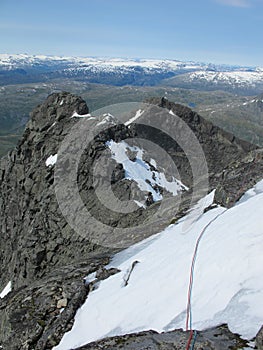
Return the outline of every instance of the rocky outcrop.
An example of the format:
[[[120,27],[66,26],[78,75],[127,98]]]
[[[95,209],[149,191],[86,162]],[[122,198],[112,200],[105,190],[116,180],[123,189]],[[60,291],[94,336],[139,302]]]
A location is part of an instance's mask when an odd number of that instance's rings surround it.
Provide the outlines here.
[[[6,285],[12,279],[12,292],[0,301],[0,344],[5,350],[28,349],[50,349],[59,342],[64,332],[71,328],[76,310],[85,300],[90,289],[96,287],[96,282],[118,272],[105,270],[105,266],[113,255],[121,246],[103,245],[101,237],[114,241],[135,242],[161,230],[179,217],[185,214],[192,202],[191,198],[192,174],[187,156],[178,144],[157,130],[142,127],[139,122],[152,116],[151,106],[133,125],[116,124],[102,117],[93,118],[88,115],[89,110],[85,102],[79,97],[63,92],[50,95],[45,102],[33,111],[22,138],[15,150],[1,160],[0,169],[0,249],[1,253],[0,276],[0,286]],[[129,138],[138,139],[144,137],[155,142],[171,156],[177,165],[181,178],[190,190],[182,194],[177,217],[174,217],[175,198],[165,198],[163,207],[158,203],[154,203],[149,194],[146,209],[137,207],[130,213],[118,213],[100,202],[94,184],[101,182],[100,178],[93,179],[93,169],[97,161],[106,162],[110,155],[105,144],[109,140],[119,141]],[[210,189],[217,187],[217,202],[231,206],[246,189],[254,185],[261,176],[263,168],[262,153],[254,146],[237,139],[210,124],[186,107],[169,103],[166,99],[158,99],[151,102],[173,111],[191,127],[203,149],[207,161],[209,172]],[[83,150],[78,165],[76,182],[83,205],[98,221],[104,223],[107,229],[106,237],[100,225],[94,225],[92,221],[84,221],[85,237],[72,228],[58,203],[54,177],[66,175],[68,167],[66,162],[62,166],[63,174],[55,173],[56,167],[46,161],[57,154],[65,137],[78,125],[79,118],[85,114],[87,132],[94,131],[95,136]],[[124,171],[122,166],[111,159],[112,172],[109,182],[112,191],[123,206],[122,201],[130,201],[134,192],[139,191],[135,183],[124,179]],[[171,347],[181,339],[184,343],[188,335],[182,332],[160,335],[152,333],[137,336],[148,346]],[[140,344],[137,348],[142,349],[141,344],[132,335],[121,339],[105,340],[105,350],[112,344],[118,346],[124,341],[131,347],[134,341]],[[83,283],[83,277],[98,270],[95,283],[88,286]],[[208,333],[202,333],[198,339],[205,342],[210,341],[210,349],[219,349],[207,338]],[[167,122],[160,111],[153,116],[159,119],[160,127]],[[71,204],[76,215],[83,209],[73,202]],[[62,186],[66,199],[71,197],[71,190]],[[226,335],[230,345],[238,338]],[[135,159],[136,153],[129,153],[131,160]],[[80,141],[72,139],[69,147]],[[99,343],[91,349],[101,348]],[[196,194],[196,201],[203,193]],[[126,228],[131,229],[126,237]],[[109,195],[105,188],[104,197]],[[106,124],[107,128],[99,127]],[[101,238],[94,240],[93,236]]]
[[[113,350],[121,349],[130,350],[139,350],[143,349],[160,350],[185,350],[190,336],[190,332],[184,332],[182,329],[164,333],[159,333],[152,331],[142,332],[137,334],[133,334],[117,337],[109,338],[96,342],[92,343],[74,350],[100,350],[98,349]],[[238,336],[231,333],[226,325],[222,325],[202,332],[197,332],[194,347],[196,349],[212,350],[239,349],[244,347],[248,344]]]
[[[37,350],[50,349],[58,343],[62,337],[64,332],[71,329],[77,309],[84,303],[90,289],[84,282],[83,277],[97,270],[110,261],[107,257],[99,256],[93,256],[92,258],[77,264],[68,265],[62,268],[56,269],[41,279],[18,289],[8,294],[4,299],[0,300],[0,344],[3,349],[18,350]],[[104,278],[98,276],[97,282]]]
[[[256,344],[256,349],[261,350],[263,349],[263,326],[262,326],[258,333],[256,337],[255,346]]]
[[[209,177],[209,190],[216,188],[216,203],[229,207],[237,201],[245,191],[254,186],[256,182],[262,178],[263,164],[263,151],[257,146],[240,139],[209,122],[189,108],[169,101],[165,98],[153,98],[145,102],[152,104],[170,111],[169,118],[165,117],[169,114],[161,113],[159,108],[154,110],[154,113],[144,113],[141,117],[136,120],[136,123],[144,123],[150,118],[157,118],[160,129],[167,124],[167,120],[171,121],[171,113],[177,116],[187,124],[193,132],[203,150],[208,169]],[[139,126],[135,126],[136,132],[141,137],[147,137],[153,140],[163,148],[167,150],[177,167],[181,177],[189,188],[192,188],[193,182],[193,178],[187,155],[180,145],[166,135],[156,131],[149,128],[143,128]],[[178,126],[176,139],[182,139],[188,136],[183,134]],[[189,194],[185,192],[184,196],[186,203]]]

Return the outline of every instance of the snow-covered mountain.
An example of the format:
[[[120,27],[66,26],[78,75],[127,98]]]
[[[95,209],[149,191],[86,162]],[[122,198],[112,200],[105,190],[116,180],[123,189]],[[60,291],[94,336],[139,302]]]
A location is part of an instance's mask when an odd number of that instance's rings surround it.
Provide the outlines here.
[[[61,64],[68,68],[84,68],[93,67],[106,72],[114,71],[114,69],[128,67],[140,67],[149,70],[159,69],[169,71],[176,71],[180,69],[185,70],[194,70],[211,66],[204,63],[184,62],[176,60],[145,59],[135,59],[113,58],[76,57],[51,56],[18,54],[16,55],[0,54],[0,68],[9,70],[30,67],[36,67],[40,65],[46,65]]]
[[[250,94],[257,94],[263,91],[263,69],[256,67],[246,67],[190,62],[184,62],[176,60],[144,59],[103,58],[87,57],[67,57],[20,54],[16,55],[0,54],[0,84],[20,83],[40,81],[44,81],[52,79],[65,78],[91,82],[115,85],[155,85],[162,84],[179,87],[192,88],[204,90],[220,90],[235,91]]]
[[[189,82],[201,81],[212,82],[217,85],[221,84],[226,83],[230,85],[238,85],[246,87],[253,86],[257,84],[262,83],[263,72],[261,69],[257,69],[253,71],[240,70],[229,72],[221,72],[203,71],[199,71],[189,74]]]
[[[207,69],[205,70],[198,70],[166,79],[163,83],[169,86],[179,86],[183,88],[193,88],[199,90],[222,90],[231,92],[235,92],[241,94],[248,94],[246,95],[257,94],[263,90],[263,70],[260,68],[249,69],[245,69],[238,67],[231,70],[222,70],[218,69],[212,70]]]

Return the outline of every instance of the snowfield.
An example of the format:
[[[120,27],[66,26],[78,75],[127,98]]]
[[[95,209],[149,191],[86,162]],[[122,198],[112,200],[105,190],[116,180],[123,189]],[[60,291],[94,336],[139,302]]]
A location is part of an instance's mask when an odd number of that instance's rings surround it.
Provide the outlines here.
[[[230,330],[239,334],[246,339],[252,339],[256,334],[263,323],[263,257],[262,253],[263,241],[263,179],[253,189],[249,190],[235,206],[227,210],[221,206],[203,213],[185,232],[185,223],[189,216],[181,219],[177,224],[171,225],[163,231],[115,255],[109,267],[117,267],[121,272],[101,282],[96,290],[90,293],[84,305],[78,310],[72,330],[65,334],[61,342],[54,350],[67,350],[106,337],[153,329],[160,332],[185,327],[186,319],[187,297],[192,259],[197,240],[204,227],[210,223],[201,239],[196,258],[194,273],[191,304],[192,308],[192,328],[200,330],[227,322]],[[134,261],[138,261],[132,272],[127,286],[125,286],[125,279]]]

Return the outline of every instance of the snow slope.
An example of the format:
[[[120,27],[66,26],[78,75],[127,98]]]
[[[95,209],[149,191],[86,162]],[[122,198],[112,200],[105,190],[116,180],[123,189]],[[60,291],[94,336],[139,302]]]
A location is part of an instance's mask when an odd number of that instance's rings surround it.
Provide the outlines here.
[[[78,310],[72,330],[65,334],[61,342],[54,350],[67,350],[107,336],[111,336],[152,329],[160,332],[182,327],[185,328],[186,316],[187,296],[191,263],[197,239],[203,229],[210,221],[214,220],[206,230],[200,243],[196,260],[192,296],[192,306],[193,328],[200,330],[228,322],[231,332],[236,332],[248,339],[253,338],[263,323],[263,257],[262,253],[263,241],[263,180],[240,200],[235,206],[227,210],[220,206],[205,213],[185,232],[184,225],[187,215],[174,225],[170,225],[166,230],[117,254],[110,265],[119,268],[121,272],[101,282],[97,289],[90,293],[84,305]],[[130,277],[129,283],[125,287],[124,280],[134,261],[138,261]]]

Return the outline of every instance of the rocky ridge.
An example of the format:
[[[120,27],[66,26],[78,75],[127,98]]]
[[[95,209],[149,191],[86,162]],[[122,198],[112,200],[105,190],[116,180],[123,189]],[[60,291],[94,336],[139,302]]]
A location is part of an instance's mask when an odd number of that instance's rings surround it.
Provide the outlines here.
[[[128,335],[121,337],[108,338],[98,342],[89,344],[78,349],[81,350],[86,350],[90,349],[94,350],[105,349],[109,350],[122,349],[130,350],[131,349],[147,349],[156,350],[160,349],[167,350],[185,350],[187,342],[189,338],[189,332],[185,332],[182,330],[173,331],[164,333],[159,333],[152,331]],[[247,342],[239,338],[238,336],[231,333],[226,325],[222,325],[202,332],[197,332],[195,347],[196,349],[213,350],[237,349],[247,345]]]
[[[99,270],[109,262],[109,257],[119,249],[101,246],[89,238],[98,228],[88,227],[87,238],[75,233],[62,214],[55,195],[54,166],[46,166],[47,157],[57,154],[62,141],[69,132],[79,122],[79,117],[71,117],[75,115],[89,117],[87,104],[79,97],[64,92],[52,95],[32,112],[22,139],[15,150],[9,153],[8,158],[1,159],[0,188],[1,235],[0,248],[1,252],[0,281],[3,286],[11,279],[13,291],[0,302],[0,343],[3,349],[51,349],[71,326],[76,311],[86,298],[90,287],[83,284],[83,278],[92,272]],[[167,205],[159,214],[158,222],[147,224],[152,216],[159,208],[159,204],[155,203],[144,210],[140,208],[128,215],[115,214],[102,206],[97,199],[91,180],[91,170],[95,161],[103,156],[106,148],[105,142],[112,139],[118,141],[130,138],[146,138],[156,142],[168,152],[177,165],[181,177],[186,185],[191,188],[192,176],[187,156],[177,144],[157,132],[139,125],[153,116],[160,119],[160,112],[152,114],[155,105],[175,113],[186,122],[195,134],[203,149],[208,164],[210,189],[216,188],[216,202],[230,207],[248,188],[254,185],[261,176],[263,168],[262,153],[257,147],[240,140],[216,127],[188,108],[170,102],[164,99],[155,99],[150,101],[149,110],[128,127],[123,124],[114,125],[103,116],[89,120],[89,128],[96,131],[97,136],[82,155],[78,171],[78,186],[80,194],[87,208],[108,225],[110,235],[114,236],[118,228],[128,227],[144,222],[146,231],[140,232],[140,239],[144,238],[149,228],[154,226],[157,233],[188,210],[191,203],[191,190],[182,194],[180,208],[174,217],[174,206],[167,198]],[[133,182],[125,180],[122,167],[115,163],[115,174],[111,181],[113,191],[120,200],[130,200],[135,186]],[[108,126],[107,130],[98,128],[98,124],[103,122]],[[107,277],[107,273],[100,276],[98,280]],[[161,118],[160,123],[167,123],[166,119]]]

